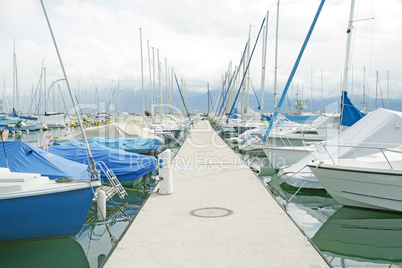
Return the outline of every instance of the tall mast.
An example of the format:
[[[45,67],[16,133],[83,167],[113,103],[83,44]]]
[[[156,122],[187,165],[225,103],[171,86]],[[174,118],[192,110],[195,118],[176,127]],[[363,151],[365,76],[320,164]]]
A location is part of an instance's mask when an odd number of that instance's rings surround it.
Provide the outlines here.
[[[118,94],[118,99],[117,104],[118,102],[118,108],[117,106],[116,112],[121,112],[121,108],[120,95],[120,81],[118,80],[117,88]],[[86,95],[86,90],[84,91],[85,93]]]
[[[16,69],[15,71],[16,67],[16,62],[15,45],[15,40],[14,40],[13,57],[13,108],[16,108]]]
[[[155,101],[156,97],[155,92],[155,54],[154,47],[152,47],[152,56],[153,54],[152,61],[153,70],[152,83],[152,105],[151,103],[152,109],[152,122],[154,125],[155,121]]]
[[[363,69],[363,104],[362,102],[363,106],[363,110],[365,107],[365,103],[366,105],[365,98],[365,84],[366,80],[365,75],[366,77],[365,72],[365,66]]]
[[[311,104],[311,113],[313,113],[313,68],[311,68],[311,88],[310,92]]]
[[[274,109],[276,108],[277,104],[277,71],[278,67],[277,63],[278,47],[278,38],[279,20],[279,12],[280,0],[278,0],[277,5],[277,15],[276,22],[275,47],[275,58],[274,77]]]
[[[260,101],[261,99],[260,110],[261,114],[263,114],[264,110],[264,91],[265,83],[266,63],[266,58],[267,46],[268,26],[268,21],[269,11],[267,11],[266,19],[266,23],[265,30],[263,33],[263,43],[262,50],[263,48],[262,55],[262,67],[261,86],[261,94]]]
[[[208,92],[207,96],[208,110],[208,114],[209,116],[210,108],[210,101],[209,103],[210,98],[209,83],[207,83],[207,92]]]
[[[46,67],[44,67],[44,81],[43,79],[44,83],[44,98],[45,104],[44,108],[45,107],[44,113],[46,116],[47,110],[47,97],[46,82]]]
[[[141,104],[142,109],[141,113],[143,113],[145,109],[144,105],[144,81],[143,64],[143,58],[142,41],[142,32],[141,27],[139,28],[140,32],[140,42],[141,66],[141,88],[142,100]]]
[[[161,72],[159,56],[159,49],[157,49],[157,54],[158,70],[158,78],[159,94],[159,101],[160,109],[159,114],[160,112],[160,118],[162,118],[162,101],[163,103],[162,96],[161,81],[161,77],[160,72]]]
[[[43,0],[41,0],[42,7],[44,12],[49,29],[52,37],[53,41],[58,57],[64,77],[66,81],[67,87],[69,91],[70,95],[75,111],[79,124],[83,137],[83,138],[86,148],[92,169],[91,176],[95,176],[99,181],[99,173],[96,169],[96,165],[94,160],[90,149],[89,146],[84,128],[81,119],[80,114],[78,110],[78,106],[77,106],[70,87],[69,81],[67,77],[61,57],[57,45],[47,14],[43,3]]]
[[[3,85],[3,111],[5,114],[6,110],[6,91],[5,80],[5,76],[4,74]]]
[[[171,68],[171,78],[170,82],[171,80],[170,91],[170,107],[173,107],[173,94],[174,78],[173,80],[174,76],[173,78],[174,74],[174,68]],[[173,113],[173,109],[171,108],[172,113]]]
[[[153,94],[152,93],[152,79],[151,64],[150,49],[149,44],[149,40],[147,39],[148,56],[149,73],[149,79],[150,77],[149,86],[151,90],[148,90],[148,99],[149,101],[152,100],[152,94],[150,99],[149,97],[149,93]],[[150,103],[150,107],[152,107],[152,103]],[[152,113],[152,110],[151,111]]]
[[[249,95],[250,79],[250,73],[248,69],[247,70],[247,90],[246,105],[245,110],[248,111],[249,105]],[[249,30],[248,43],[250,44],[250,43],[251,35],[251,25],[249,26]],[[247,58],[249,61],[250,57],[250,45],[249,46],[248,47]]]
[[[387,69],[387,92],[388,106],[387,104],[388,108],[387,106],[388,110],[389,108],[390,103],[389,98],[389,72]]]
[[[241,118],[242,122],[244,120],[245,98],[245,83],[243,83],[242,86],[242,93],[241,110]],[[246,64],[245,62],[247,61],[243,61],[243,79],[246,74]],[[249,45],[249,42],[248,43]]]
[[[169,95],[168,86],[169,85],[168,82],[169,77],[168,73],[167,58],[165,58],[165,71],[166,81],[165,96],[165,104],[168,105],[168,99]],[[167,109],[166,112],[168,112]]]
[[[354,12],[355,0],[351,0],[350,16],[349,17],[348,28],[346,32],[347,34],[346,54],[345,62],[343,79],[342,92],[346,90],[347,90],[348,78],[349,69],[350,57],[350,51],[352,35],[353,21]]]

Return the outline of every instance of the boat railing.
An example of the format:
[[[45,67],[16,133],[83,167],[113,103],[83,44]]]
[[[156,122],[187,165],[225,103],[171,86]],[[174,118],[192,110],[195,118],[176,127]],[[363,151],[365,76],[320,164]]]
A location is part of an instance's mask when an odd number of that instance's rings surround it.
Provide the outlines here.
[[[330,158],[334,165],[336,165],[336,163],[327,147],[334,147],[351,148],[356,158],[360,156],[356,153],[356,149],[365,149],[374,150],[381,153],[384,158],[388,164],[390,169],[394,169],[394,167],[391,163],[391,160],[387,157],[386,152],[392,152],[401,154],[402,158],[402,150],[397,148],[400,148],[401,144],[387,143],[383,143],[361,142],[357,142],[354,145],[353,142],[345,142],[344,144],[336,143],[337,144],[323,143],[316,143],[317,152],[321,154],[318,148],[319,146],[323,147],[326,153]],[[364,154],[367,155],[369,154]]]
[[[117,178],[112,170],[109,169],[103,161],[98,161],[96,163],[105,175],[111,185],[114,190],[112,194],[107,194],[107,199],[110,199],[116,192],[122,200],[126,195],[128,195],[126,191]]]

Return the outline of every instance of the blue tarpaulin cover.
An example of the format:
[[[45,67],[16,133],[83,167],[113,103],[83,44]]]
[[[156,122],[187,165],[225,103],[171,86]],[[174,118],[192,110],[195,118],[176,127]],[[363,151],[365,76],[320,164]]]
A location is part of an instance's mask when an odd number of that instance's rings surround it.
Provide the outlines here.
[[[42,176],[46,176],[53,180],[64,177],[68,177],[74,179],[89,179],[88,166],[86,165],[75,162],[50,153],[20,141],[5,141],[4,144],[10,171],[14,172],[33,173],[41,174]],[[7,167],[4,150],[0,144],[0,167]]]
[[[126,151],[107,148],[91,148],[91,153],[95,161],[96,162],[100,161],[104,162],[109,169],[115,174],[119,181],[135,180],[156,169],[157,165],[157,160],[155,157],[126,152]],[[86,150],[84,147],[62,146],[50,146],[46,149],[51,153],[76,162],[84,164],[88,164],[88,159]],[[103,176],[102,171],[97,167]],[[104,175],[103,178],[107,179]]]
[[[359,111],[351,102],[347,95],[347,91],[344,91],[341,98],[341,114],[340,119],[341,125],[346,126],[351,126],[365,116],[365,114]]]
[[[303,124],[307,124],[311,123],[319,117],[319,115],[297,115],[285,114],[285,117],[289,120],[294,122]]]
[[[107,148],[124,150],[128,152],[137,153],[147,153],[152,150],[154,151],[162,145],[162,141],[158,139],[134,138],[111,138],[95,137],[87,138],[90,148]],[[84,146],[84,142],[82,138],[69,140],[64,141],[54,142],[53,145],[74,146]]]
[[[233,114],[228,118],[233,119],[241,118],[240,117],[240,115],[238,114]]]
[[[268,123],[271,119],[272,118],[268,115],[265,115],[261,114],[261,121],[268,121]]]
[[[15,109],[14,107],[13,109],[12,116],[15,117],[22,119],[33,120],[35,121],[39,118],[32,116],[28,116],[18,115],[18,114]]]

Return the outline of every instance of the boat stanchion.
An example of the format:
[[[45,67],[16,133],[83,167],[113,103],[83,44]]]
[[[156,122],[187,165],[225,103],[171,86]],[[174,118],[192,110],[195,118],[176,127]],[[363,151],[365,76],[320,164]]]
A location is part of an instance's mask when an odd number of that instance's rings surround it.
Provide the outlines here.
[[[96,197],[97,199],[97,217],[99,221],[104,221],[106,218],[106,198],[107,200],[106,194],[103,190],[99,190]]]
[[[172,173],[171,164],[171,149],[168,149],[158,155],[158,159],[159,179],[159,194],[164,194],[164,195],[173,193]]]

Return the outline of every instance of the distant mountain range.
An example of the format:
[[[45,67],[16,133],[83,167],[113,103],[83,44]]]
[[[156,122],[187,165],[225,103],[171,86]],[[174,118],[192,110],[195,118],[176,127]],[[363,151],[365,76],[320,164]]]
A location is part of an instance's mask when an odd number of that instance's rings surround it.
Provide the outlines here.
[[[86,96],[82,96],[76,98],[79,102],[84,113],[103,112],[119,112],[142,113],[142,95],[140,90],[135,91],[123,88],[120,92],[120,103],[118,100],[118,94],[107,92],[97,95],[93,93]],[[364,108],[369,111],[374,110],[378,107],[389,108],[393,110],[401,111],[401,99],[395,99],[378,99],[376,100],[366,96],[364,106],[363,104],[363,95],[350,96],[354,105],[360,110]],[[313,99],[311,104],[311,99],[305,99],[307,106],[304,112],[318,112],[322,111],[329,112],[339,112],[340,98],[332,97],[331,98]],[[190,113],[197,112],[204,113],[208,112],[208,93],[192,92],[190,91],[185,94],[186,106]],[[59,106],[61,111],[65,111],[65,107],[72,112],[72,106],[69,96],[59,97],[56,96],[55,100],[51,97],[48,102],[48,108],[47,112],[59,111]],[[291,113],[296,112],[295,107],[296,98],[291,98],[287,97],[280,111]],[[265,93],[264,98],[264,112],[273,112],[273,93]],[[32,99],[24,96],[20,101],[22,113],[28,112],[28,108],[31,106],[31,113],[33,109],[32,107],[39,107],[37,104],[31,104]],[[250,95],[249,105],[252,110],[257,111],[259,106],[260,92],[258,91]],[[175,90],[173,97],[173,103],[176,111],[181,110],[185,111],[179,91]],[[215,90],[210,92],[213,105],[210,102],[210,112],[217,109],[217,96],[219,92]],[[145,101],[145,110],[151,111],[151,95],[146,93],[144,97]],[[11,98],[7,97],[5,107],[8,111],[12,103]],[[159,94],[156,97],[156,112],[159,112]],[[40,107],[40,114],[44,112],[44,105],[42,100]],[[166,96],[163,96],[163,103],[166,103]],[[236,108],[240,109],[240,101]],[[5,111],[1,108],[0,104],[0,111]],[[257,100],[255,95],[259,96]],[[164,107],[163,111],[167,111]]]
[[[365,104],[363,105],[363,95],[356,95],[354,96],[349,96],[355,106],[360,110],[364,108],[368,111],[374,110],[381,107],[388,108],[394,110],[401,111],[401,99],[390,99],[388,104],[388,100],[384,99],[377,99],[377,104],[375,99],[365,96]],[[314,99],[312,101],[312,108],[310,99],[305,100],[307,103],[307,108],[303,111],[308,112],[318,112],[322,111],[329,112],[338,112],[340,105],[340,97],[330,97],[332,98]],[[204,113],[208,112],[208,93],[192,92],[187,92],[187,98],[186,105],[190,113],[191,112],[199,112]],[[141,94],[138,92],[134,94],[127,92],[120,94],[125,96],[122,100],[122,108],[128,112],[140,112],[141,108]],[[264,93],[264,112],[272,112],[274,109],[273,93]],[[296,112],[295,107],[296,98],[286,98],[284,103],[282,106],[281,111],[291,113]],[[260,92],[257,90],[258,101],[254,94],[250,95],[249,105],[252,110],[257,111],[260,104]],[[179,93],[174,93],[173,101],[175,106],[182,108],[182,101]],[[216,104],[218,91],[211,91],[210,94],[214,107]],[[213,111],[211,103],[210,104],[210,111]],[[240,101],[237,106],[240,110]],[[150,110],[148,103],[147,110]],[[280,95],[278,99],[279,102]],[[147,103],[148,98],[146,98]]]

